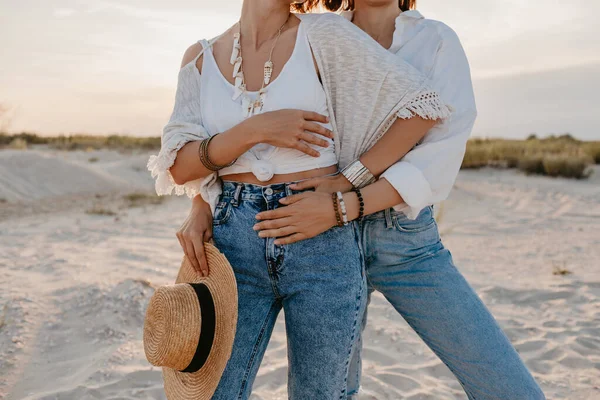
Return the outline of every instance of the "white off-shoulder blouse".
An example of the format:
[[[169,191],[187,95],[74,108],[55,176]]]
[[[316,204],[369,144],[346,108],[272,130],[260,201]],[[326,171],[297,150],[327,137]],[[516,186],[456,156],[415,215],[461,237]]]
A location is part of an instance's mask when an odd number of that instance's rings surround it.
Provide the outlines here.
[[[444,120],[450,116],[451,109],[430,86],[427,78],[410,65],[384,49],[363,31],[341,16],[331,13],[298,15],[305,26],[308,40],[317,64],[325,93],[334,139],[335,151],[340,169],[349,164],[375,144],[397,118],[407,118],[417,115],[426,119]],[[149,158],[148,167],[156,181],[156,190],[159,195],[172,194],[194,196],[200,193],[214,211],[222,187],[216,174],[180,186],[175,183],[169,171],[174,162],[178,152],[186,143],[208,138],[209,134],[203,125],[201,109],[201,77],[196,65],[197,58],[180,69],[174,109],[170,119],[163,131],[160,153]]]

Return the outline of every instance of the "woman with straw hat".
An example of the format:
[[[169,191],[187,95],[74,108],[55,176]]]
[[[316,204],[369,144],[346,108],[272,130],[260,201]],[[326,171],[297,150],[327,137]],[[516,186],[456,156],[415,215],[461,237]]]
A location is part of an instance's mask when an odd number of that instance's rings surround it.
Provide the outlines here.
[[[288,342],[289,370],[288,391],[291,399],[326,399],[346,397],[348,367],[365,303],[365,282],[356,226],[347,219],[350,205],[364,208],[361,192],[325,194],[311,197],[312,207],[319,211],[314,221],[328,220],[331,228],[317,236],[288,246],[253,231],[258,212],[282,208],[282,199],[296,193],[301,199],[306,193],[292,189],[292,182],[335,174],[339,163],[358,182],[369,182],[404,155],[439,119],[449,116],[449,110],[415,69],[391,56],[352,24],[337,15],[295,15],[290,12],[291,0],[245,0],[240,21],[214,41],[202,41],[190,48],[184,57],[173,114],[163,133],[161,152],[148,162],[159,194],[186,193],[192,197],[201,192],[213,212],[214,242],[231,263],[237,281],[238,311],[236,333],[230,357],[214,393],[213,399],[247,399],[279,311],[284,309]],[[212,275],[209,261],[201,275]],[[186,248],[187,255],[199,250]],[[187,295],[191,300],[193,292],[188,288]],[[177,367],[188,369],[183,361]],[[362,153],[369,154],[356,161]]]

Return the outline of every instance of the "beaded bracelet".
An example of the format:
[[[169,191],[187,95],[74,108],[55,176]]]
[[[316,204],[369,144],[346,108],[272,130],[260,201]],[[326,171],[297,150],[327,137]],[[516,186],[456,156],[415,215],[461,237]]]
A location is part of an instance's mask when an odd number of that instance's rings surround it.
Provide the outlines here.
[[[342,193],[338,191],[337,193],[337,197],[340,204],[341,212],[342,210],[342,216],[343,224],[345,227],[349,223],[347,215],[347,211],[344,199],[343,200],[343,195]]]
[[[336,217],[337,225],[338,227],[342,227],[343,225],[340,215],[339,211],[338,206],[337,196],[336,193],[332,193],[332,198],[334,210]]]
[[[353,188],[352,190],[355,192],[358,198],[359,204],[359,212],[358,219],[361,219],[364,215],[364,200],[362,196],[362,194],[359,188]]]
[[[204,167],[209,170],[215,172],[221,169],[232,166],[237,160],[236,158],[231,162],[226,165],[221,166],[213,163],[210,159],[209,154],[209,150],[208,152],[210,142],[217,136],[215,135],[209,138],[202,140],[198,149],[199,158]]]

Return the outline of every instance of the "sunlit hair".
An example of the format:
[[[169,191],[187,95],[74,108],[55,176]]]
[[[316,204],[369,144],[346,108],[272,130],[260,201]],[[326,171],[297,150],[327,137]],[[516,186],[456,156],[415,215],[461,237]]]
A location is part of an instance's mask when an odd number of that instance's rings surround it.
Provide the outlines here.
[[[292,3],[292,10],[304,13],[309,12],[318,7],[321,6],[327,10],[332,11],[345,11],[354,10],[354,0],[307,0],[301,3]],[[399,8],[403,11],[407,11],[411,9],[415,9],[416,7],[417,0],[398,0]]]

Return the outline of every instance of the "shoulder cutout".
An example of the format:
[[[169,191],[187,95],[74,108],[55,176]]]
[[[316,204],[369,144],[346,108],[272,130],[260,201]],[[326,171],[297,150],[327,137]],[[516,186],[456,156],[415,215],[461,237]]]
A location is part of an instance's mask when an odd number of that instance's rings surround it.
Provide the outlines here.
[[[189,47],[184,54],[183,59],[181,64],[181,68],[192,62],[196,59],[196,66],[201,73],[203,55],[199,55],[203,51],[203,47],[201,43],[197,42]]]

